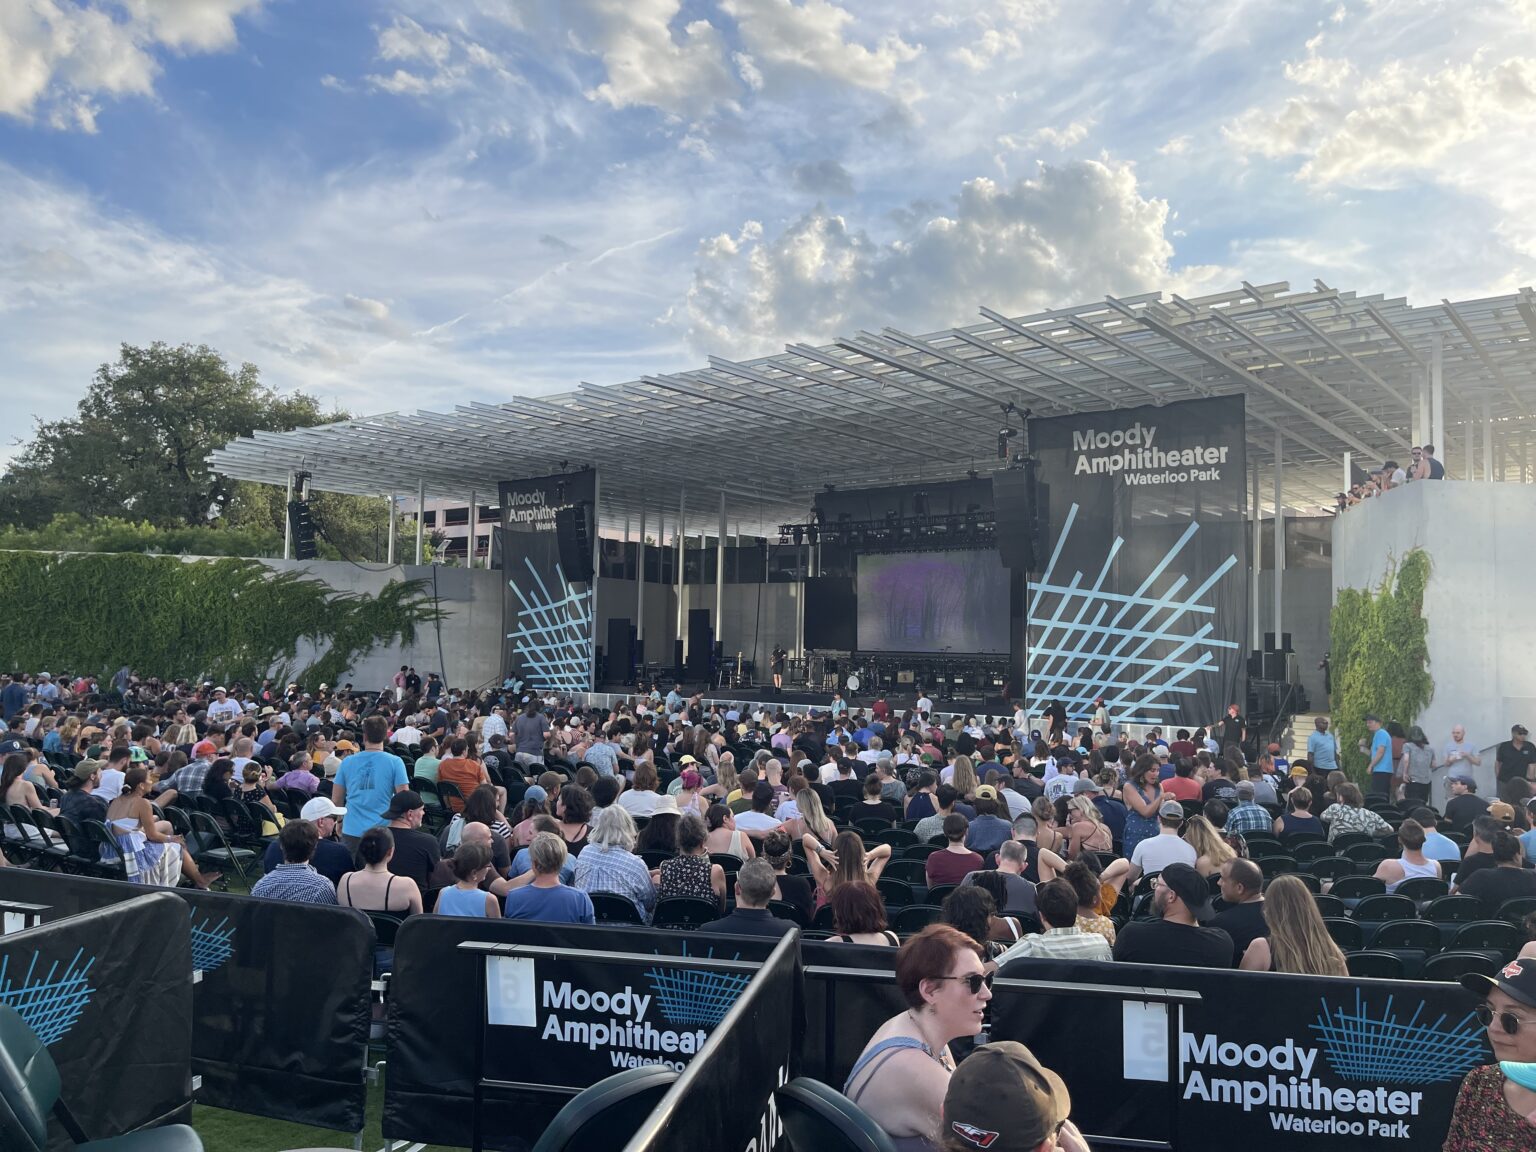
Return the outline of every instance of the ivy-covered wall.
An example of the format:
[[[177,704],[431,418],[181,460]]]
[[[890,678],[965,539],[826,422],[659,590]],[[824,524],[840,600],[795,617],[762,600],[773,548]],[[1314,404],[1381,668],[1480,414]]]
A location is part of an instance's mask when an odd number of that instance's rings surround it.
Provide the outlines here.
[[[389,581],[376,596],[338,592],[322,581],[294,573],[276,573],[257,560],[232,558],[190,561],[159,556],[0,552],[0,664],[14,669],[102,673],[127,664],[149,676],[257,680],[269,675],[310,684],[343,682],[354,665],[376,647],[414,642],[417,627],[442,618],[427,581]],[[323,652],[313,663],[296,668],[300,647]]]
[[[1341,745],[1345,770],[1362,781],[1369,759],[1357,749],[1358,742],[1366,733],[1364,717],[1371,712],[1407,727],[1415,723],[1434,695],[1434,684],[1429,671],[1428,624],[1423,615],[1424,593],[1432,570],[1426,551],[1414,548],[1388,569],[1377,590],[1340,588],[1331,614],[1332,720]]]

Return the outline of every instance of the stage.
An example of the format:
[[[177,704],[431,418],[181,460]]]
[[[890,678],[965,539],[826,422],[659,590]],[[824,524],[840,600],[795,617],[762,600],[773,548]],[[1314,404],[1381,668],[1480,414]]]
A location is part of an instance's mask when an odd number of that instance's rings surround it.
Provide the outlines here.
[[[682,693],[689,698],[701,694],[708,702],[762,704],[800,711],[811,708],[826,711],[833,700],[831,691],[808,691],[803,688],[786,687],[782,692],[775,692],[771,685],[729,688],[716,688],[701,682],[683,682]],[[934,714],[992,716],[1012,712],[1012,705],[1000,697],[929,696],[934,705]],[[915,708],[918,697],[911,690],[901,693],[868,694],[843,692],[843,697],[850,711],[868,710],[877,699],[884,699],[894,713],[898,715]],[[641,691],[632,685],[605,683],[598,688],[598,693],[615,697],[633,697]],[[662,681],[663,698],[677,682]]]

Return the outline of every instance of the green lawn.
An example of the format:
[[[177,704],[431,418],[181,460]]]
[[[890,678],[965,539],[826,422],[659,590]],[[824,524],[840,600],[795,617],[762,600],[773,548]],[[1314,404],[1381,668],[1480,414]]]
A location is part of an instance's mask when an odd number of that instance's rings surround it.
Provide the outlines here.
[[[207,1152],[285,1152],[290,1149],[311,1148],[353,1148],[353,1135],[199,1105],[194,1105],[193,1124],[201,1137]],[[370,1086],[365,1124],[361,1145],[364,1152],[379,1152],[385,1145],[380,1126],[384,1091],[382,1083]],[[446,1147],[406,1143],[396,1143],[396,1152],[450,1152]]]

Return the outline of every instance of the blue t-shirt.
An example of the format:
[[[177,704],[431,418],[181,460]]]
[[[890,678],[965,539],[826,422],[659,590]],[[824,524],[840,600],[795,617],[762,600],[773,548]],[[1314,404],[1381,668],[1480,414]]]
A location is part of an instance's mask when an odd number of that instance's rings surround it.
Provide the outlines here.
[[[342,831],[344,835],[360,837],[364,832],[385,822],[385,813],[396,790],[408,783],[403,761],[393,754],[380,751],[364,751],[347,756],[340,764],[334,783],[345,790],[344,803],[346,814],[343,819]]]
[[[505,919],[563,923],[595,924],[595,917],[592,903],[586,891],[561,885],[551,888],[537,888],[530,885],[509,891],[505,899]]]
[[[509,877],[514,879],[532,870],[529,848],[518,849],[512,861]],[[560,879],[563,884],[570,884],[574,882],[576,857],[567,854],[566,862],[561,866]]]
[[[1372,738],[1371,747],[1371,756],[1374,761],[1379,748],[1381,752],[1381,758],[1378,762],[1374,762],[1371,769],[1372,773],[1388,773],[1394,770],[1391,752],[1391,737],[1385,728],[1378,728]]]
[[[1327,771],[1337,770],[1336,749],[1336,739],[1333,733],[1314,731],[1307,738],[1307,753],[1312,764],[1315,768]]]

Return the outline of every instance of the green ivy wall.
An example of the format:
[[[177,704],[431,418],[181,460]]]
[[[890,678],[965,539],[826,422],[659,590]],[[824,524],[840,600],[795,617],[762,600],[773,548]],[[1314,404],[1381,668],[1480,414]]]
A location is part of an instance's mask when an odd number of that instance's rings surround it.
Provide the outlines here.
[[[147,675],[256,681],[267,675],[313,684],[343,682],[356,662],[379,646],[413,643],[418,627],[441,619],[427,581],[391,581],[375,596],[337,592],[322,581],[294,573],[276,573],[256,560],[231,558],[189,561],[162,556],[0,552],[0,663],[8,668],[102,673],[126,664]],[[297,667],[301,647],[323,653],[312,664]]]
[[[1345,770],[1362,781],[1369,759],[1357,750],[1357,741],[1366,732],[1364,716],[1373,713],[1407,727],[1414,723],[1433,698],[1434,684],[1429,671],[1428,624],[1422,614],[1425,588],[1432,572],[1428,556],[1422,549],[1414,549],[1388,570],[1378,589],[1340,589],[1331,614],[1332,720],[1341,744]]]

